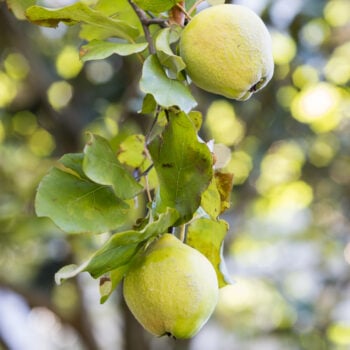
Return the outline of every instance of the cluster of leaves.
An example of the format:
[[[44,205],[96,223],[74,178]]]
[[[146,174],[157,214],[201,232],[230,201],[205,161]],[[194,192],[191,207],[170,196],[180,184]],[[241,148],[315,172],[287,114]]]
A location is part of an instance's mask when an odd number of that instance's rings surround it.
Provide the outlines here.
[[[56,274],[56,282],[72,277],[83,271],[87,271],[95,278],[101,278],[101,302],[105,301],[126,273],[134,258],[144,250],[151,239],[170,231],[186,233],[186,243],[197,249],[209,258],[216,270],[220,287],[228,283],[223,273],[222,246],[228,227],[227,223],[218,218],[229,206],[233,175],[216,171],[211,150],[198,136],[202,120],[201,113],[192,110],[197,105],[186,81],[185,64],[176,53],[176,45],[181,34],[182,26],[169,21],[169,14],[164,12],[171,9],[178,1],[152,2],[152,9],[148,9],[149,1],[99,0],[92,7],[81,1],[59,9],[50,9],[34,5],[30,7],[31,1],[9,1],[10,6],[17,5],[31,22],[43,26],[56,27],[60,21],[68,25],[81,24],[80,35],[86,42],[79,50],[83,61],[104,59],[114,54],[125,56],[136,54],[142,63],[140,89],[145,94],[141,113],[153,116],[152,130],[145,136],[141,134],[130,135],[114,150],[108,141],[99,135],[91,134],[82,154],[65,154],[41,181],[36,198],[36,211],[38,216],[48,217],[64,231],[70,234],[111,232],[110,238],[83,265],[67,265]],[[192,9],[195,1],[187,1],[184,11]],[[140,208],[146,197],[147,203]]]

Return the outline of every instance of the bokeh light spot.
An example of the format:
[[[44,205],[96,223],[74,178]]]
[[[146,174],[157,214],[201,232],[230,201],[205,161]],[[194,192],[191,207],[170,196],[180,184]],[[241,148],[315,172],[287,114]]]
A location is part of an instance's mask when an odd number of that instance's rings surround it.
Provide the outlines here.
[[[54,109],[58,110],[63,108],[67,106],[71,99],[73,95],[73,89],[71,85],[67,82],[65,81],[57,81],[59,82],[54,82],[49,88],[47,93],[49,102]]]
[[[36,155],[40,157],[43,157],[48,156],[52,153],[55,148],[55,143],[54,139],[50,133],[43,129],[39,129],[33,133],[29,140],[28,144],[31,151]]]
[[[86,66],[86,71],[87,79],[94,84],[102,84],[107,82],[112,78],[114,73],[114,69],[110,63],[106,61],[93,61],[88,63]]]
[[[30,68],[28,63],[24,56],[18,53],[10,53],[6,58],[4,62],[4,66],[7,73],[10,77],[16,80],[22,80],[26,78],[29,72]]]
[[[331,26],[338,27],[348,24],[350,20],[350,2],[347,0],[333,0],[328,2],[324,9],[324,16],[327,21]]]
[[[350,324],[338,322],[331,325],[327,330],[327,335],[330,340],[334,343],[340,345],[350,345]]]
[[[16,133],[23,135],[29,135],[31,134],[36,130],[37,126],[37,121],[36,116],[29,111],[20,111],[13,116],[12,121],[13,128]]]
[[[9,105],[17,95],[17,87],[15,82],[6,74],[0,71],[0,108]]]
[[[269,195],[273,201],[273,207],[286,209],[293,210],[298,210],[303,209],[309,206],[313,199],[313,193],[312,189],[306,182],[302,181],[296,181],[284,185],[273,188]]]
[[[326,78],[331,82],[341,85],[345,85],[350,79],[350,40],[348,42],[336,48],[330,59],[325,66],[324,71]]]
[[[272,145],[269,151],[264,157],[261,163],[261,173],[256,183],[256,187],[259,193],[266,194],[277,185],[282,184],[299,179],[303,163],[304,165],[305,157],[303,151],[299,145],[292,141],[285,141],[283,142],[279,142]]]
[[[266,331],[278,328],[294,322],[294,315],[279,292],[270,285],[262,280],[243,278],[238,278],[236,284],[220,289],[219,301],[216,310],[216,315],[219,320],[223,320],[225,324],[235,330],[247,327],[259,329],[263,329]]]
[[[83,65],[82,61],[79,58],[79,52],[75,47],[71,46],[67,46],[63,48],[63,49],[57,57],[56,62],[56,68],[58,73],[62,78],[66,79],[70,79],[76,77],[82,69]]]
[[[322,135],[317,137],[312,143],[309,150],[309,154],[310,162],[317,167],[323,167],[328,165],[333,159],[339,147],[339,143],[337,139],[334,135],[329,134],[327,135]]]
[[[231,158],[228,164],[224,169],[229,172],[233,173],[233,183],[236,185],[242,184],[245,182],[249,175],[253,167],[253,162],[251,156],[247,153],[243,151],[236,151],[232,153]]]
[[[301,31],[301,39],[303,42],[305,44],[312,47],[317,47],[321,45],[328,40],[328,39],[330,35],[330,30],[328,24],[322,19],[318,18],[313,20],[312,20],[305,25],[304,26]]]
[[[319,132],[324,132],[332,130],[339,124],[340,119],[339,104],[341,99],[341,95],[337,88],[330,84],[322,82],[313,86],[308,87],[300,92],[294,99],[291,106],[292,116],[299,121],[304,123],[313,124],[315,130]]]
[[[297,67],[293,73],[292,77],[293,83],[295,86],[299,88],[303,88],[309,85],[316,84],[319,80],[319,78],[318,73],[316,69],[309,65],[302,65]]]
[[[293,100],[297,94],[299,92],[294,87],[289,85],[290,86],[283,86],[277,90],[277,100],[280,105],[284,108],[286,109],[290,109],[290,106]]]
[[[272,42],[273,54],[274,60],[277,65],[282,65],[290,63],[296,55],[296,45],[294,41],[288,34],[280,32],[275,31],[271,33],[272,37]]]
[[[227,146],[237,145],[242,139],[244,135],[245,131],[245,126],[243,122],[237,117],[234,109],[232,104],[224,100],[217,100],[212,103],[208,109],[205,125],[206,128],[216,143],[221,143]]]

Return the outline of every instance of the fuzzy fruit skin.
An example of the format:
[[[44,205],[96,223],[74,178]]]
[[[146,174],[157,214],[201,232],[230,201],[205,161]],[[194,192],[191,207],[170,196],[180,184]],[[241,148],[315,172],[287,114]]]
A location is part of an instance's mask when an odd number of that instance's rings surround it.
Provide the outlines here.
[[[262,20],[252,11],[248,8],[240,5],[224,4],[210,7],[198,13],[189,23],[182,32],[180,42],[180,54],[187,66],[186,70],[189,76],[195,84],[204,90],[238,100],[247,100],[252,94],[265,86],[272,77],[274,69],[270,34]]]
[[[189,338],[196,334],[209,318],[214,310],[218,299],[218,284],[215,271],[208,259],[196,250],[183,243],[171,234],[165,234],[154,243],[145,252],[131,267],[124,280],[123,291],[125,300],[129,308],[135,317],[143,326],[147,330],[154,335],[161,336],[166,334],[178,338]]]

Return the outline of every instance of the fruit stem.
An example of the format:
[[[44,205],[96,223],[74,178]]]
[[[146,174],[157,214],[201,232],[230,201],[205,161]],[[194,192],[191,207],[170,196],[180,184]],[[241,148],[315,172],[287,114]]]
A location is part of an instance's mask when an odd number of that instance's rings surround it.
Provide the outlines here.
[[[186,224],[182,224],[184,225],[176,226],[172,226],[170,232],[176,237],[183,242],[185,241],[186,231]]]
[[[185,8],[185,1],[180,1],[180,2],[176,4],[173,8],[171,12],[170,23],[176,23],[182,26],[184,26],[185,18],[189,20],[191,20],[191,17]]]
[[[182,27],[184,26],[186,15],[186,11],[184,7],[184,1],[181,1],[175,5],[169,12],[169,23],[172,24],[177,24],[181,26]]]
[[[180,226],[179,240],[180,239],[183,243],[185,240],[186,225],[184,224]]]

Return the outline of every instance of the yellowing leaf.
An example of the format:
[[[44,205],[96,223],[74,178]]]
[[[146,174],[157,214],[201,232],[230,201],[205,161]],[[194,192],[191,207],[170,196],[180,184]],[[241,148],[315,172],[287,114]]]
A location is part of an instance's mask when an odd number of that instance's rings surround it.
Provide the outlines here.
[[[205,218],[197,219],[190,225],[188,229],[186,243],[199,251],[208,258],[208,259],[213,265],[216,271],[220,288],[230,283],[230,277],[226,274],[226,269],[223,258],[222,253],[223,242],[228,229],[228,224],[222,220],[218,221]]]

